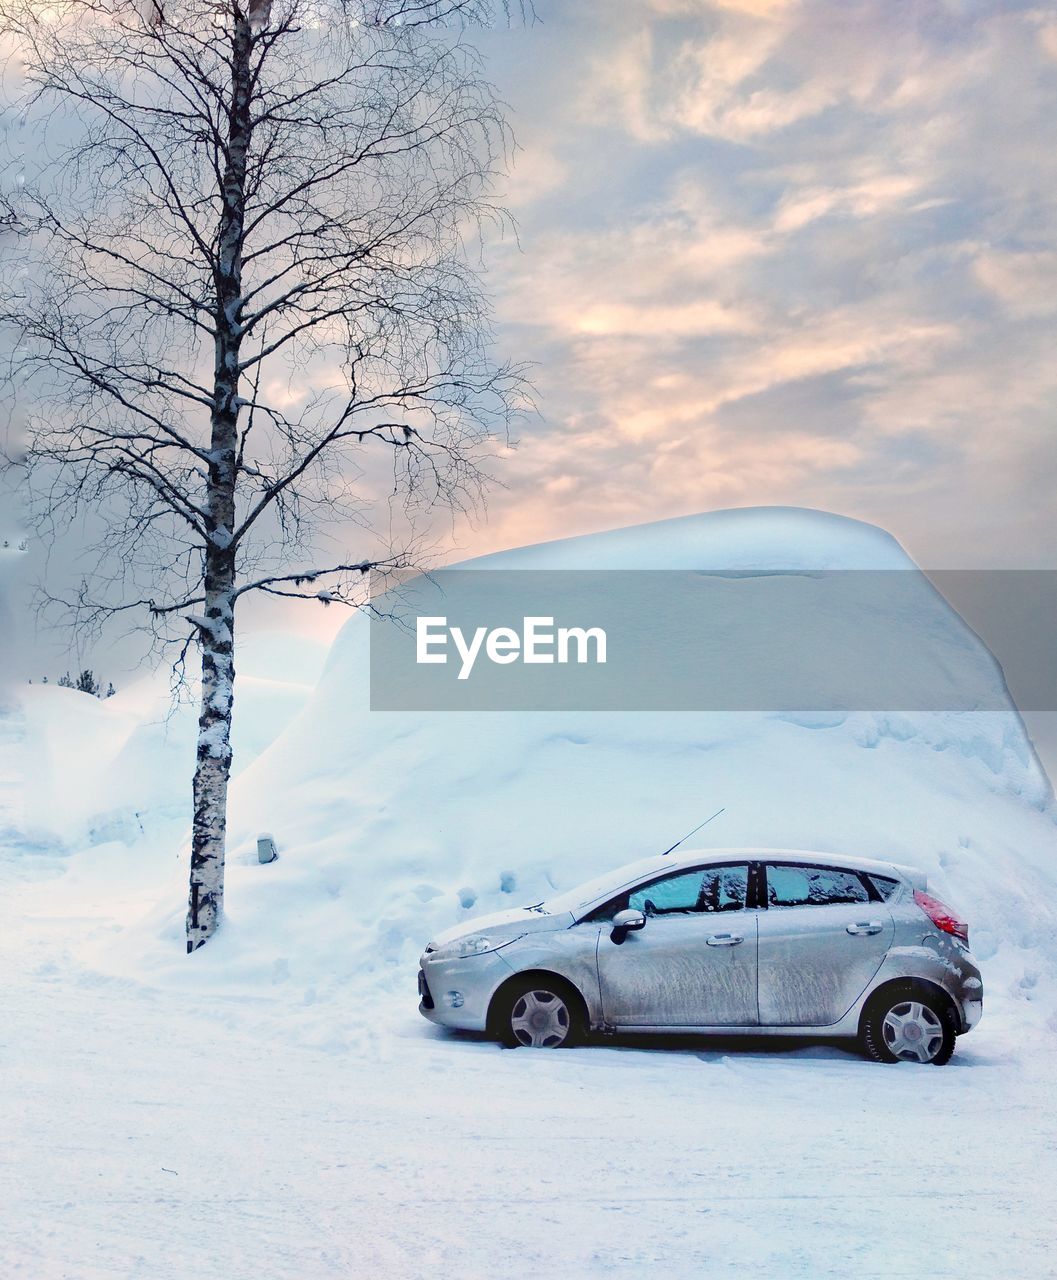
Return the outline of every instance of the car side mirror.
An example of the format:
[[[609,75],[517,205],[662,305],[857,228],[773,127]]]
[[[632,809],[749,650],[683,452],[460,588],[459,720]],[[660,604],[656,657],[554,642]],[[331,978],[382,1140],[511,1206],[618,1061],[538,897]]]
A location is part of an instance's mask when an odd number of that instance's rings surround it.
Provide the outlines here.
[[[646,915],[639,909],[626,909],[619,912],[613,917],[612,924],[611,941],[617,945],[623,944],[629,932],[641,930],[646,925]]]

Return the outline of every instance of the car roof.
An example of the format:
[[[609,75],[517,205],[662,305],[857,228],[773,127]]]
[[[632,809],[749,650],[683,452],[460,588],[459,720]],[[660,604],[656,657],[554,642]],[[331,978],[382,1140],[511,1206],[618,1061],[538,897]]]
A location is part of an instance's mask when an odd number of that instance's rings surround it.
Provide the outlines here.
[[[634,882],[668,870],[729,861],[755,861],[799,863],[874,873],[906,879],[916,888],[926,888],[926,873],[914,867],[852,855],[805,850],[778,849],[758,847],[731,847],[682,850],[649,857],[620,867],[555,896],[545,904],[548,909],[574,910],[596,905]]]
[[[805,863],[881,873],[894,870],[903,875],[924,877],[924,873],[917,869],[886,860],[879,860],[848,854],[795,849],[752,848],[696,849],[658,856],[654,859],[660,868],[674,863],[694,865],[739,858],[755,861]]]

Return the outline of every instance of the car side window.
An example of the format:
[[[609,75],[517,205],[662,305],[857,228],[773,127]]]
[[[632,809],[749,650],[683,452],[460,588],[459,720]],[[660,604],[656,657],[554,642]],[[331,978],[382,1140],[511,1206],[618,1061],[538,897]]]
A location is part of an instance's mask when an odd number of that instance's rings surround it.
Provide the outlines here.
[[[861,878],[854,872],[795,864],[766,864],[768,907],[775,907],[858,903],[869,901],[869,893]]]
[[[710,912],[718,912],[744,909],[747,901],[749,870],[748,865],[740,865],[705,869],[701,904],[701,909]]]
[[[748,887],[748,865],[737,865],[705,868],[676,874],[653,882],[628,894],[627,906],[644,912],[648,916],[739,910],[745,907]]]

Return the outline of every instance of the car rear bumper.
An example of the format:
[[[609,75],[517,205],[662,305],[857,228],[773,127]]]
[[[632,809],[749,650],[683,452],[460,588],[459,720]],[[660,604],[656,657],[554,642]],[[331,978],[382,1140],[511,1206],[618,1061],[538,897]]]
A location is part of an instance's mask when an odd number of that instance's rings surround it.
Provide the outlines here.
[[[980,1021],[983,1011],[983,985],[982,976],[974,959],[966,948],[959,957],[958,980],[953,993],[960,1010],[962,1022],[961,1033],[969,1031]]]
[[[970,1030],[979,1022],[983,1011],[982,992],[977,998],[963,998],[961,1005],[963,1025],[963,1032]]]

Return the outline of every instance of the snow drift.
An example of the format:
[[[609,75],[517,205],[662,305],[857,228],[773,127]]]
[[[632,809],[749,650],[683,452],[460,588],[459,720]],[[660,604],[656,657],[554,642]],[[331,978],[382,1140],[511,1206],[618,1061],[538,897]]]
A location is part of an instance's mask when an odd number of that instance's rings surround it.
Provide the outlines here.
[[[192,688],[174,706],[168,674],[156,671],[103,701],[53,684],[35,683],[21,693],[25,724],[21,745],[26,835],[38,843],[52,842],[73,849],[114,839],[132,844],[148,827],[162,831],[169,822],[181,827],[189,821],[189,790],[195,750],[196,716]],[[322,669],[325,654],[321,647],[287,634],[260,633],[247,637],[241,651],[238,723],[233,734],[237,769],[244,768],[263,752],[306,703]]]

